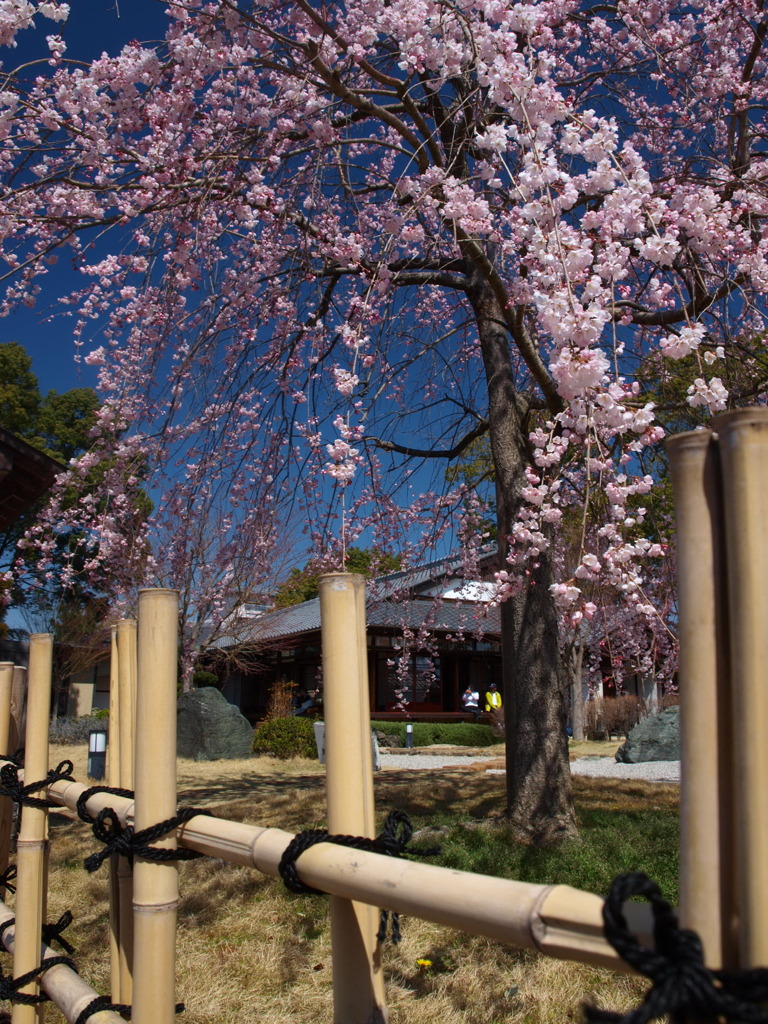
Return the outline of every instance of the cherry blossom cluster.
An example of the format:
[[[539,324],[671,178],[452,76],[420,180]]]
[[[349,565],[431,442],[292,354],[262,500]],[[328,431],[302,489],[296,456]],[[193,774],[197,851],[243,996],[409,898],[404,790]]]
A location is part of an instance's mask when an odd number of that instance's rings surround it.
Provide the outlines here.
[[[510,559],[498,576],[500,600],[513,595],[559,550],[559,570],[545,584],[572,629],[597,616],[594,587],[609,588],[649,622],[661,543],[649,528],[644,500],[653,486],[643,460],[664,438],[663,416],[649,383],[648,366],[696,363],[681,403],[696,414],[721,411],[733,401],[722,368],[747,328],[762,343],[768,286],[768,206],[762,150],[768,101],[759,0],[619,5],[586,13],[578,0],[510,4],[499,0],[355,0],[322,8],[305,0],[244,0],[239,5],[183,0],[169,7],[167,36],[161,46],[131,43],[83,68],[58,56],[36,80],[10,74],[0,94],[0,169],[3,175],[0,251],[12,276],[0,311],[59,298],[83,359],[99,369],[104,409],[93,456],[122,467],[139,457],[156,505],[144,532],[120,542],[132,492],[107,472],[105,498],[66,511],[93,541],[93,559],[135,566],[200,597],[201,616],[223,621],[239,570],[238,545],[254,553],[253,583],[267,582],[281,538],[302,533],[320,549],[338,532],[422,551],[453,533],[468,547],[467,496],[438,501],[428,462],[489,417],[497,481],[507,471],[502,540]],[[65,19],[64,3],[0,2],[0,44],[43,17]],[[508,385],[522,411],[512,427],[492,393],[499,379],[495,332],[505,332]],[[66,295],[54,295],[54,257],[72,259],[82,283]],[[511,443],[526,456],[504,470],[504,445],[494,443],[508,429],[527,433]],[[48,517],[48,530],[66,513],[60,500]]]

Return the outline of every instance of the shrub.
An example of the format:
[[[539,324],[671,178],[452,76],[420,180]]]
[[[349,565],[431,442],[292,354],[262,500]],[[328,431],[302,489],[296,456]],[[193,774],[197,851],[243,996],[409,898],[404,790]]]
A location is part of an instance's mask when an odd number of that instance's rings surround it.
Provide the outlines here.
[[[644,711],[641,698],[627,695],[613,698],[596,698],[586,703],[585,712],[585,727],[588,739],[593,740],[620,734],[626,735],[642,719]]]
[[[281,759],[288,759],[296,757],[315,758],[317,753],[313,723],[304,717],[286,717],[267,720],[256,727],[251,751],[256,754],[268,754]]]
[[[491,727],[483,724],[462,722],[443,723],[415,722],[413,726],[413,746],[426,746],[438,744],[480,747],[492,745],[498,741]],[[401,746],[405,746],[406,722],[402,721],[372,721],[371,726],[378,731],[399,736]]]
[[[194,688],[211,687],[220,688],[220,683],[218,677],[215,673],[205,670],[198,669],[194,671],[192,678],[192,684]]]
[[[91,730],[96,729],[103,731],[108,730],[109,720],[109,713],[107,709],[98,709],[90,715],[78,717],[59,716],[51,721],[49,732],[49,739],[51,743],[68,744],[88,743],[88,735]]]

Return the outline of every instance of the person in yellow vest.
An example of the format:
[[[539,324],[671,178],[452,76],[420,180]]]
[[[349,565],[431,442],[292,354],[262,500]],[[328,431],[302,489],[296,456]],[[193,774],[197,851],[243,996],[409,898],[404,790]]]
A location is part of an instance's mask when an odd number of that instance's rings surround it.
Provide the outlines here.
[[[491,683],[489,689],[485,695],[485,711],[488,712],[494,711],[500,709],[502,705],[502,699],[501,695],[498,691],[495,683]]]

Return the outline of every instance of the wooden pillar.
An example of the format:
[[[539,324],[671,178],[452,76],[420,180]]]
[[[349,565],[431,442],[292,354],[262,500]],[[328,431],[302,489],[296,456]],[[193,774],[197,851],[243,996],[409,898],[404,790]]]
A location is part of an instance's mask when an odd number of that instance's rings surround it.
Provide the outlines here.
[[[375,832],[365,618],[365,580],[356,574],[331,574],[320,577],[319,588],[321,610],[328,819],[328,832],[373,837]],[[381,964],[376,941],[378,922],[375,908],[338,897],[331,897],[330,904],[333,958],[334,1024],[374,1024],[387,1020]]]
[[[736,966],[733,881],[730,673],[729,669],[726,574],[719,456],[718,445],[709,431],[693,431],[674,436],[667,441],[675,499],[679,613],[679,674],[681,753],[680,912],[683,925],[698,932],[703,942],[708,967]]]
[[[178,636],[178,595],[176,591],[156,589],[139,591],[137,724],[135,778],[135,827],[137,832],[174,816],[176,811],[176,723]],[[133,1024],[175,1024],[175,960],[178,881],[176,862],[163,863],[136,857],[134,862],[133,895],[134,936],[133,955]],[[176,838],[175,833],[154,842],[154,846],[176,849]]]

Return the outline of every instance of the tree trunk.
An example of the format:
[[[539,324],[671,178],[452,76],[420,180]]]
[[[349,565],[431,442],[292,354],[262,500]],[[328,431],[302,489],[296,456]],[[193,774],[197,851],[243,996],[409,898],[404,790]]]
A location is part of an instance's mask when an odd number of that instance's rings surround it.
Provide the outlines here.
[[[581,643],[572,645],[570,653],[570,678],[571,700],[570,704],[571,714],[572,736],[574,740],[584,740],[585,736],[584,721],[584,699],[583,676],[584,647]]]
[[[531,843],[551,843],[576,834],[567,741],[567,674],[561,670],[556,610],[549,589],[554,579],[551,552],[545,550],[537,559],[537,567],[531,569],[528,586],[501,605],[502,654],[506,736],[507,814],[518,838]],[[486,281],[476,280],[468,293],[476,315],[488,387],[490,437],[496,480],[499,550],[502,561],[506,556],[511,528],[521,503],[528,449],[524,399],[516,391],[508,337],[499,303]]]

